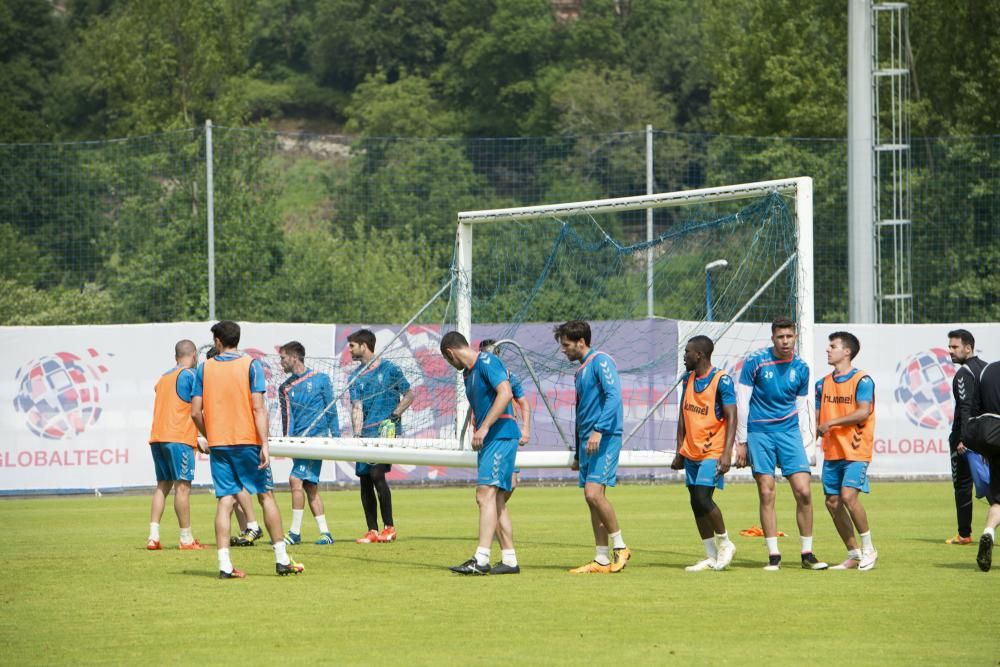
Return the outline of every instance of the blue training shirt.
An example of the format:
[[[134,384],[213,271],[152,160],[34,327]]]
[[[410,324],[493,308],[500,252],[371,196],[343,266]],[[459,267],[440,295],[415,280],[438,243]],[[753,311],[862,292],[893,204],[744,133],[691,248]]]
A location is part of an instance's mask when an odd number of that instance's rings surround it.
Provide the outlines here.
[[[799,426],[796,401],[798,397],[808,397],[809,367],[797,354],[786,360],[778,359],[771,346],[752,353],[746,358],[739,380],[741,385],[752,387],[747,423],[747,432],[782,432],[798,430]]]
[[[615,361],[605,353],[591,349],[581,361],[581,366],[576,372],[575,380],[576,400],[576,427],[578,437],[587,439],[593,431],[618,436],[623,435],[623,406],[620,381]]]
[[[859,380],[855,393],[855,401],[874,403],[874,392],[875,388],[873,379],[868,375]],[[825,378],[820,378],[815,385],[815,402],[817,413],[820,409],[821,405],[823,385]],[[858,368],[853,368],[847,373],[841,376],[833,375],[834,382],[838,384],[849,380],[858,372]]]
[[[509,372],[509,381],[512,389],[513,399],[520,399],[524,397],[524,391],[520,379],[516,373]]]
[[[410,385],[402,371],[393,363],[385,359],[380,359],[362,373],[363,366],[356,369],[349,375],[351,401],[362,403],[363,421],[362,437],[378,437],[380,423],[389,417],[398,405],[402,396],[410,390]],[[402,434],[401,424],[397,424],[397,436]]]
[[[186,403],[191,403],[192,393],[195,378],[195,371],[192,369],[183,369],[177,376],[175,383],[175,389],[177,397]],[[178,368],[175,366],[162,375],[166,375],[174,372]]]
[[[472,412],[473,428],[478,429],[477,424],[487,415],[497,396],[497,388],[504,382],[510,383],[510,375],[500,359],[488,352],[480,352],[474,364],[464,375],[465,390]],[[490,428],[485,439],[485,446],[498,439],[518,440],[522,436],[515,420],[511,401],[505,408],[503,412]]]
[[[266,379],[263,367],[258,359],[253,359],[251,363],[249,371],[249,381],[251,393],[266,393]],[[192,390],[192,396],[203,396],[204,368],[204,363],[200,363],[196,369]],[[228,352],[215,355],[214,360],[221,362],[233,361],[242,357],[245,353],[237,352]]]
[[[702,378],[695,377],[694,392],[701,393],[708,387],[716,373],[722,373],[718,385],[718,390],[716,396],[715,412],[716,418],[721,420],[723,417],[723,405],[736,405],[735,387],[733,382],[729,375],[714,367]],[[685,372],[682,382],[680,395],[682,401],[686,391],[689,376],[689,372]]]
[[[324,437],[328,435],[332,437],[340,437],[340,432],[337,406],[333,401],[332,385],[328,376],[307,368],[301,375],[292,374],[283,382],[278,391],[283,433],[288,436]]]

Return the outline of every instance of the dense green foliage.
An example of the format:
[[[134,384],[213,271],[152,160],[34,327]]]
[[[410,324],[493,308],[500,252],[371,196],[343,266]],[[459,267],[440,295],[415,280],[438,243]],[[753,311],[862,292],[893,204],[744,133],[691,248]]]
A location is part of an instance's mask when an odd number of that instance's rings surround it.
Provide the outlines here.
[[[847,4],[780,0],[584,0],[558,3],[547,0],[143,0],[9,0],[0,7],[0,277],[8,286],[0,303],[0,323],[139,322],[207,317],[207,255],[204,121],[255,130],[217,130],[214,153],[218,315],[247,319],[368,320],[411,313],[447,278],[456,210],[645,193],[644,126],[657,128],[655,183],[659,191],[805,174],[816,179],[816,318],[828,321],[845,319],[846,123]],[[916,135],[966,137],[915,141],[913,275],[917,321],[999,318],[1000,138],[994,93],[1000,86],[1000,0],[956,4],[947,0],[914,0],[910,5],[913,70],[913,128]],[[272,134],[267,130],[306,130],[324,137]],[[142,136],[123,143],[47,143],[102,140]],[[620,230],[632,242],[642,226]],[[287,303],[308,295],[311,303],[294,308]]]
[[[593,538],[583,493],[575,487],[518,488],[510,505],[521,575],[470,579],[446,570],[470,556],[475,547],[477,511],[470,488],[393,489],[398,542],[363,546],[352,541],[366,530],[356,490],[322,492],[336,545],[315,547],[315,522],[305,518],[302,544],[289,550],[306,568],[300,577],[275,577],[272,551],[266,544],[230,551],[234,564],[249,575],[242,581],[218,581],[212,526],[215,502],[210,492],[192,494],[192,529],[207,551],[177,551],[177,526],[169,505],[161,523],[162,552],[144,550],[150,501],[145,495],[3,499],[0,511],[6,537],[0,560],[7,574],[0,580],[0,596],[7,611],[0,629],[7,664],[273,664],[277,655],[290,664],[381,662],[382,653],[415,665],[516,663],[556,665],[605,664],[840,665],[995,664],[999,625],[988,599],[996,588],[997,569],[984,574],[975,567],[975,547],[953,547],[942,542],[955,531],[951,483],[875,483],[865,500],[880,558],[874,571],[815,572],[798,569],[793,501],[786,485],[778,489],[779,527],[793,536],[780,540],[785,559],[781,572],[762,572],[766,551],[761,539],[736,535],[759,521],[753,484],[731,484],[716,496],[738,550],[730,572],[685,573],[683,568],[704,556],[683,485],[623,485],[609,490],[633,557],[622,574],[580,577],[565,572],[593,558]],[[838,563],[845,553],[821,502],[816,503],[815,550],[820,557]],[[237,657],[247,632],[261,634],[266,626],[267,645]],[[288,526],[290,499],[286,491],[275,494]],[[602,619],[599,641],[581,615]]]

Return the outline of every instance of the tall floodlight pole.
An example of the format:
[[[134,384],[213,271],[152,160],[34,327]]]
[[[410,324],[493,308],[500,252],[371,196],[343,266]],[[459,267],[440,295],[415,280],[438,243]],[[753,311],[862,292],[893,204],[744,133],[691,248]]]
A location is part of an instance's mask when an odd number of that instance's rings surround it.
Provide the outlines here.
[[[872,0],[848,0],[848,253],[849,321],[857,323],[871,323],[876,321],[875,287],[874,226],[873,115],[871,66],[872,68]]]

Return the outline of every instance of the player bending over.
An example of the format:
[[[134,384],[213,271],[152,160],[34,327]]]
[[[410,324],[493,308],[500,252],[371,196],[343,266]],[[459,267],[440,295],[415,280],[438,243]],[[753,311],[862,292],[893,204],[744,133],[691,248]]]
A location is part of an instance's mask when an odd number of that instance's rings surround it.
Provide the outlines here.
[[[488,352],[477,352],[470,347],[466,338],[458,331],[451,331],[442,338],[440,345],[441,354],[452,366],[463,373],[465,389],[472,416],[472,448],[477,451],[477,475],[476,500],[479,507],[479,542],[473,557],[450,570],[465,575],[516,574],[520,572],[512,539],[512,529],[500,532],[502,560],[491,567],[490,562],[493,537],[497,532],[499,518],[506,508],[504,492],[512,491],[512,479],[520,433],[511,405],[512,395],[508,372],[498,357]]]
[[[684,470],[691,505],[698,530],[704,546],[706,557],[685,569],[690,572],[725,569],[731,563],[736,551],[735,545],[728,537],[721,510],[713,500],[714,489],[724,489],[724,475],[729,470],[732,457],[737,417],[736,399],[733,382],[727,374],[712,366],[711,360],[714,344],[708,336],[699,335],[690,339],[685,348],[684,363],[687,374],[681,385],[681,416],[678,420],[677,441],[680,447],[671,466],[675,470]]]
[[[512,392],[514,412],[519,421],[521,435],[518,441],[519,447],[526,445],[530,441],[531,418],[531,409],[530,404],[525,396],[520,379],[514,372],[508,372]],[[518,485],[520,469],[514,466],[510,491],[502,491],[505,503],[498,520],[498,527],[496,535],[496,541],[502,544],[501,533],[505,531],[512,541],[512,525],[507,505]],[[483,352],[496,353],[495,346],[496,341],[492,339],[483,339],[479,345],[479,350]]]

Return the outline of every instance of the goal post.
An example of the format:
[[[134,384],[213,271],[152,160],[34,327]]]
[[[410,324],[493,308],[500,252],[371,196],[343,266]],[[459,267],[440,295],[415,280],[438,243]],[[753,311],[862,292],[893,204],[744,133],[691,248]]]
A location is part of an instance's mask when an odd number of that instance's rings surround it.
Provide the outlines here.
[[[812,366],[814,328],[812,178],[801,177],[659,194],[458,213],[455,251],[443,319],[436,327],[438,336],[455,329],[474,345],[479,338],[515,338],[529,349],[501,357],[540,397],[553,397],[556,406],[536,404],[536,414],[552,428],[547,433],[533,428],[532,444],[518,452],[517,465],[527,468],[567,468],[574,457],[554,431],[572,432],[572,371],[552,339],[551,324],[572,319],[586,319],[601,332],[601,345],[629,337],[635,348],[624,351],[617,362],[630,383],[620,468],[651,468],[669,466],[675,451],[676,393],[684,371],[680,364],[685,339],[700,333],[716,340],[717,366],[735,375],[744,357],[768,340],[770,321],[779,315],[791,315],[799,328],[799,355]],[[473,468],[477,457],[463,428],[468,412],[462,377],[448,366],[448,375],[424,378],[449,426],[422,424],[410,414],[404,414],[405,438],[270,438],[272,454],[282,456]],[[627,242],[629,213],[636,210],[663,216],[662,233],[652,241]],[[714,257],[729,257],[729,267],[715,294],[717,321],[713,321],[708,271]],[[662,311],[653,319],[646,319],[646,298],[655,288]],[[345,408],[345,388],[336,397]],[[378,350],[391,360],[393,350]]]

